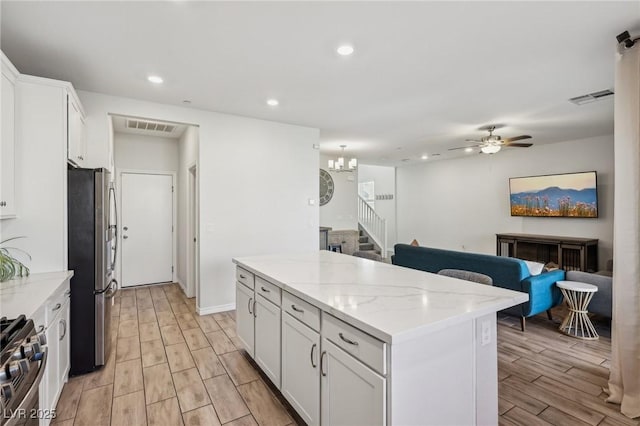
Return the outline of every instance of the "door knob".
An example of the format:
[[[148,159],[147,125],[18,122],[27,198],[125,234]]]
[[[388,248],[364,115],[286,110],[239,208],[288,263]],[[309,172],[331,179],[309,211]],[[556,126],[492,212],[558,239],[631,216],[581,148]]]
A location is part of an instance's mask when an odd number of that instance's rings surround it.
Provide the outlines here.
[[[124,226],[126,227],[123,227],[123,230],[126,231],[128,230],[128,227]]]
[[[123,235],[123,239],[128,239],[128,236],[127,235]]]

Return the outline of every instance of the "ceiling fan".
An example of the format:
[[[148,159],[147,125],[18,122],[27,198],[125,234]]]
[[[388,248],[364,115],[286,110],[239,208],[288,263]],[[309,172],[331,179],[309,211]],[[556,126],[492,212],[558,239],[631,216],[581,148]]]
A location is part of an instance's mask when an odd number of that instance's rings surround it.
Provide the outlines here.
[[[466,139],[467,142],[476,142],[476,144],[463,147],[452,148],[448,150],[468,149],[479,148],[481,153],[488,154],[493,154],[499,152],[502,147],[514,147],[527,148],[533,145],[532,143],[515,143],[518,141],[533,138],[529,135],[522,135],[509,138],[503,138],[498,135],[494,135],[493,133],[499,126],[495,125],[492,125],[481,128],[480,130],[485,130],[489,132],[488,136],[483,137],[479,140],[475,139]]]

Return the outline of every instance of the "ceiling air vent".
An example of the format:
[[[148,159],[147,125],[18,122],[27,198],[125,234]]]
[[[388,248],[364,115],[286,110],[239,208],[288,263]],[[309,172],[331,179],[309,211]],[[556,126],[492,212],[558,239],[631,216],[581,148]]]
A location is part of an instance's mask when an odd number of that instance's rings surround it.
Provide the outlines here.
[[[164,123],[132,119],[128,119],[126,125],[127,128],[148,131],[167,133],[172,133],[175,129],[175,125]]]
[[[576,97],[569,99],[569,103],[570,102],[576,105],[582,105],[600,100],[614,95],[614,92],[608,89]]]

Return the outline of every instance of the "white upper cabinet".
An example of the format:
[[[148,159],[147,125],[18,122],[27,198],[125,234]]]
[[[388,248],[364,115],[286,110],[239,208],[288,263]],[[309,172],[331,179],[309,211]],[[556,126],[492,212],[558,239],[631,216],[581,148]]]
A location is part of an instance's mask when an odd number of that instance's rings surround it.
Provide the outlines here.
[[[87,145],[85,134],[85,120],[83,112],[79,104],[73,96],[70,93],[67,98],[68,120],[68,161],[82,168],[85,164]]]
[[[15,83],[18,76],[18,72],[3,53],[2,56],[1,103],[1,128],[0,155],[0,219],[4,219],[16,217],[17,212],[15,194]]]

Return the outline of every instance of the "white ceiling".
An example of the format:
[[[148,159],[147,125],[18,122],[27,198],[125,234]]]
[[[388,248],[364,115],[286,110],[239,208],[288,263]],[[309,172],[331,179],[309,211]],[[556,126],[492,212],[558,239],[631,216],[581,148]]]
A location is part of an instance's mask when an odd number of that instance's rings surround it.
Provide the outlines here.
[[[179,105],[187,98],[193,107],[321,128],[322,152],[338,152],[341,144],[366,163],[399,164],[404,157],[416,162],[422,154],[465,155],[462,151],[447,153],[446,148],[464,145],[464,139],[484,135],[476,128],[489,123],[507,124],[497,133],[505,137],[528,133],[539,144],[606,134],[613,132],[613,103],[611,99],[578,107],[567,102],[568,98],[613,87],[615,36],[625,30],[640,30],[640,1],[562,2],[202,2],[173,1],[157,2],[22,2],[2,0],[1,47],[21,72],[71,81],[79,89]],[[334,49],[347,41],[357,49],[352,57],[339,57]],[[148,74],[159,74],[166,82],[157,87],[145,81]],[[268,107],[264,101],[273,96],[280,100],[279,108]]]

